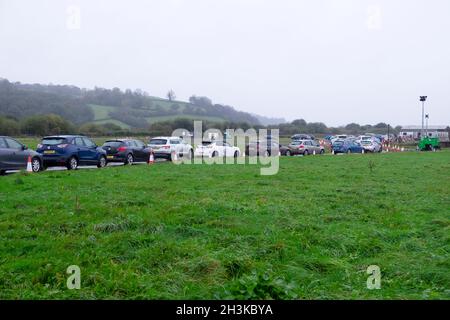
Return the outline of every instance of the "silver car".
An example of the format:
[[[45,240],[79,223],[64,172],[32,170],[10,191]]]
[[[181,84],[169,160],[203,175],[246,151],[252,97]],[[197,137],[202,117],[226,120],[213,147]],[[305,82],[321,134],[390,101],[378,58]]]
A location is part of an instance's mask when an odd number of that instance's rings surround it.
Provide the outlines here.
[[[155,158],[164,158],[172,161],[172,156],[174,153],[179,157],[187,157],[192,158],[194,153],[193,147],[181,138],[179,137],[156,137],[151,139],[148,145],[150,147],[153,149]]]
[[[382,146],[378,142],[371,140],[362,140],[360,143],[364,150],[364,151],[373,153],[377,152],[377,153],[382,151]]]

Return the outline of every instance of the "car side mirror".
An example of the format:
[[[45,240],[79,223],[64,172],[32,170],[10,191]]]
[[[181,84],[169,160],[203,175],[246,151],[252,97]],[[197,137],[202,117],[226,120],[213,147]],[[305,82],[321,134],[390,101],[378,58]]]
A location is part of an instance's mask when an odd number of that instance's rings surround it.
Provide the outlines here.
[[[22,145],[21,149],[24,151],[28,149],[28,147],[24,145]]]

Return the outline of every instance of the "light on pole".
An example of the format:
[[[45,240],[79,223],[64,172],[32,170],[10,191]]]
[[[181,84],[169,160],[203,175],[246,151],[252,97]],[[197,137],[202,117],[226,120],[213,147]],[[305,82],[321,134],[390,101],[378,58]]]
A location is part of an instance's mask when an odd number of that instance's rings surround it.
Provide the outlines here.
[[[422,103],[422,125],[421,134],[421,138],[423,138],[424,134],[424,109],[425,101],[427,100],[427,96],[420,96],[420,100]]]

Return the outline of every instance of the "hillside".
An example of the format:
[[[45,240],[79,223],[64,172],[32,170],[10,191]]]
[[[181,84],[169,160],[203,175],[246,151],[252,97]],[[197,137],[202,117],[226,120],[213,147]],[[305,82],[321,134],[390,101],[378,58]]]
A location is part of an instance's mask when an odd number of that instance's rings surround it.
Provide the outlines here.
[[[39,115],[53,113],[61,116],[77,125],[92,123],[98,124],[113,123],[125,129],[139,129],[146,128],[158,122],[179,119],[206,120],[212,122],[226,122],[247,123],[253,125],[261,124],[257,117],[248,113],[238,111],[230,106],[215,104],[208,98],[192,96],[188,102],[169,100],[151,96],[140,90],[133,91],[129,90],[123,91],[117,88],[110,89],[96,88],[92,90],[71,86],[12,83],[5,79],[0,79],[0,116],[11,117],[18,120],[34,115]]]

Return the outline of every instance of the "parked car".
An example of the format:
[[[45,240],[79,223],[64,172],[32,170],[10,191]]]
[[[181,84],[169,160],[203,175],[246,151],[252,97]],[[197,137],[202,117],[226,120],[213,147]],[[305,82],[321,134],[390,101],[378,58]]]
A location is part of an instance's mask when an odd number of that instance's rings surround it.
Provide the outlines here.
[[[146,146],[142,141],[133,139],[117,139],[113,140],[109,140],[104,143],[102,147],[107,153],[107,158],[108,162],[118,162],[123,163],[126,165],[131,165],[135,162],[148,162],[152,152],[151,148]]]
[[[276,156],[281,152],[280,148],[281,146],[278,141],[274,140],[269,140],[265,141],[261,140],[257,140],[255,141],[251,141],[246,145],[245,150],[245,155],[248,156],[266,156],[264,157],[273,156],[271,155]]]
[[[44,137],[38,146],[36,151],[43,155],[43,164],[44,168],[55,166],[66,166],[68,170],[74,170],[83,165],[95,165],[100,168],[107,166],[107,156],[106,151],[99,147],[90,139],[88,137],[75,135],[59,135],[57,136],[50,136]]]
[[[344,134],[342,135],[337,135],[332,137],[331,142],[332,144],[335,141],[341,140],[345,140],[349,137],[348,136]]]
[[[332,153],[336,154],[341,153],[365,153],[365,151],[361,144],[356,141],[352,140],[337,140],[332,143],[331,150],[332,148]]]
[[[287,146],[287,150],[284,152],[286,156],[299,155],[303,155],[307,156],[307,155],[316,153],[317,154],[324,154],[325,152],[324,148],[316,141],[312,140],[300,140],[298,141],[293,141]]]
[[[186,156],[187,157],[192,158],[194,155],[193,147],[181,138],[179,137],[156,137],[151,139],[148,145],[151,149],[152,147],[156,159],[157,158],[164,158],[172,161],[172,153],[174,152],[180,157]]]
[[[382,150],[381,144],[378,143],[378,142],[371,140],[362,140],[360,143],[366,152],[370,152],[374,153],[377,152],[381,152]]]
[[[240,149],[229,144],[230,143],[219,141],[203,141],[201,145],[197,146],[194,153],[195,156],[204,157],[232,157],[236,158],[240,156]]]
[[[2,175],[8,170],[19,170],[26,169],[28,162],[28,158],[31,157],[32,171],[37,172],[41,171],[43,167],[42,165],[43,161],[42,156],[38,153],[32,150],[30,150],[24,145],[13,138],[4,136],[0,136],[0,175]]]

